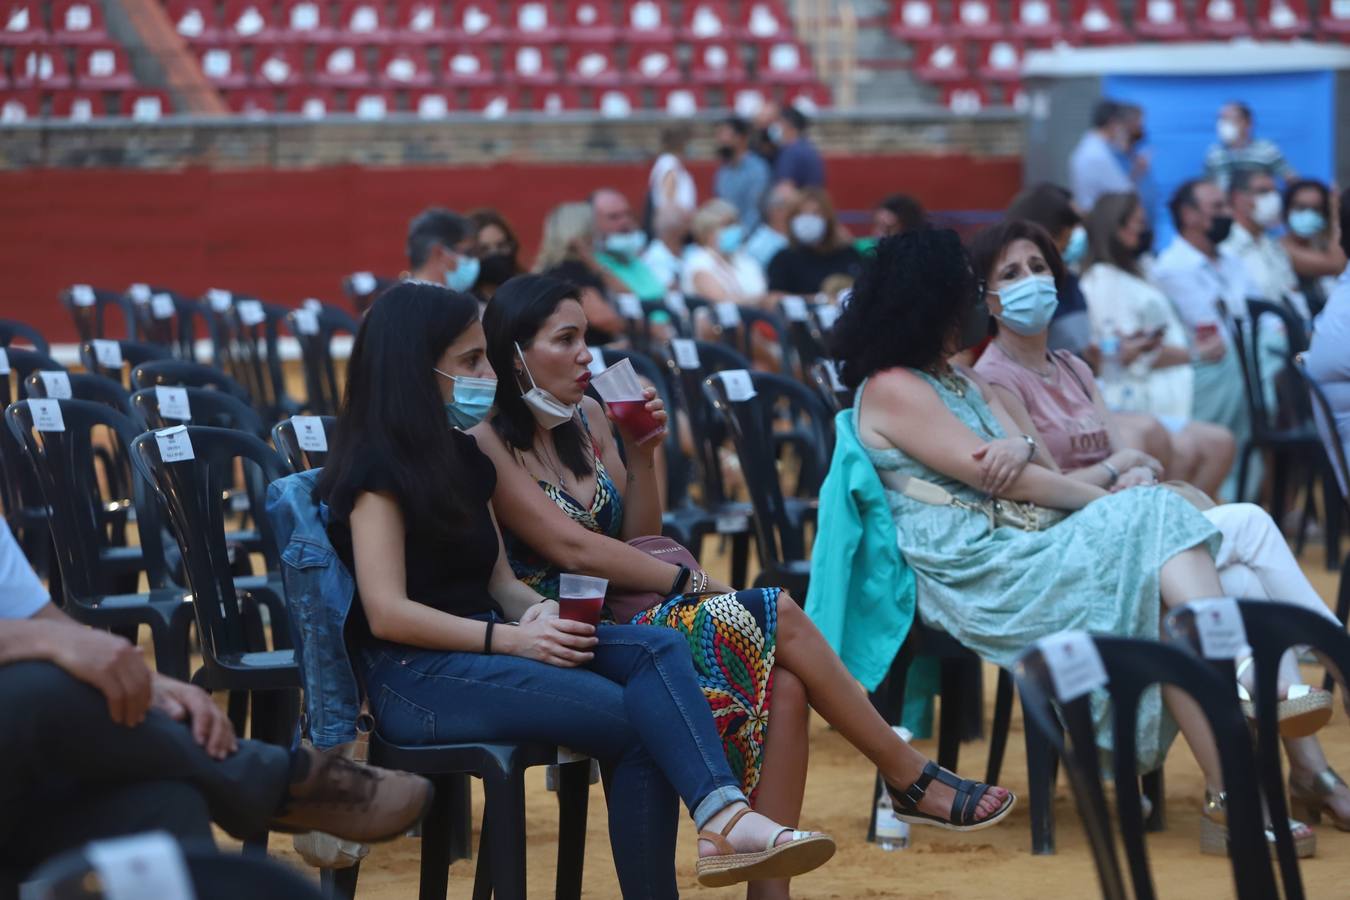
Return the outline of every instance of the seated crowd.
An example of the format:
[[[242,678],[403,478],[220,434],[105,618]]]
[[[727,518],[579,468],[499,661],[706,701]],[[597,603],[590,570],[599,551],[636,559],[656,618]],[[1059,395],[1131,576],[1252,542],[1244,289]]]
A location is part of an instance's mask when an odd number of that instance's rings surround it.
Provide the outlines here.
[[[1281,198],[1269,173],[1239,169],[1227,181],[1188,180],[1170,200],[1176,239],[1155,257],[1146,209],[1134,192],[1105,192],[1084,210],[1058,185],[1033,186],[966,246],[954,232],[929,226],[917,201],[898,193],[876,204],[870,236],[857,239],[838,221],[803,116],[791,110],[762,132],[737,118],[717,125],[717,196],[700,203],[672,137],[651,176],[645,225],[623,193],[605,188],[549,213],[537,259],[526,266],[514,228],[494,211],[426,210],[410,223],[407,274],[366,310],[348,364],[346,392],[324,467],[291,502],[323,519],[333,561],[355,580],[344,646],[382,738],[408,746],[492,740],[553,742],[598,759],[606,782],[612,856],[625,897],[675,897],[678,806],[697,827],[696,870],[703,885],[746,884],[749,898],[789,897],[791,878],[823,865],[836,850],[830,835],[796,829],[804,811],[809,713],[818,712],[879,774],[901,820],[967,832],[1001,823],[1017,802],[1007,789],[961,778],[925,759],[878,714],[855,679],[858,645],[840,654],[812,617],[825,603],[894,604],[894,596],[794,597],[781,587],[744,588],[642,550],[635,540],[663,532],[662,446],[588,396],[594,346],[625,343],[634,296],[653,330],[672,323],[667,294],[772,313],[788,295],[838,309],[828,346],[852,399],[829,478],[842,478],[840,454],[858,449],[885,500],[895,538],[886,549],[915,574],[918,618],[1003,668],[1038,639],[1065,629],[1156,639],[1164,611],[1199,598],[1237,596],[1293,603],[1330,616],[1269,514],[1237,499],[1233,457],[1251,430],[1230,323],[1257,296],[1316,323],[1306,361],[1336,405],[1341,440],[1350,439],[1350,280],[1350,204],[1316,181],[1291,181]],[[201,690],[151,673],[129,641],[77,626],[54,607],[6,529],[0,531],[0,681],[6,695],[0,754],[20,764],[0,803],[0,894],[40,860],[91,838],[154,827],[209,841],[211,821],[237,835],[312,828],[364,842],[401,835],[426,811],[431,785],[415,776],[347,762],[338,750],[288,749],[237,739],[228,720]],[[1293,653],[1281,660],[1279,713],[1294,800],[1350,830],[1350,790],[1330,768],[1314,733],[1331,718],[1331,694],[1303,683]],[[1142,766],[1157,769],[1180,732],[1204,773],[1202,848],[1224,847],[1226,790],[1203,714],[1185,694],[1167,687],[1143,698],[1136,739]],[[564,577],[604,578],[612,590],[599,625],[560,616]],[[1290,335],[1274,326],[1259,331],[1274,397]],[[756,367],[787,370],[767,321],[752,354]],[[651,385],[642,399],[651,421],[676,427]],[[1300,856],[1315,852],[1312,828],[1289,821]],[[1250,706],[1253,666],[1239,660],[1237,693]],[[694,334],[713,334],[716,317],[695,308]],[[57,790],[69,804],[33,799]]]

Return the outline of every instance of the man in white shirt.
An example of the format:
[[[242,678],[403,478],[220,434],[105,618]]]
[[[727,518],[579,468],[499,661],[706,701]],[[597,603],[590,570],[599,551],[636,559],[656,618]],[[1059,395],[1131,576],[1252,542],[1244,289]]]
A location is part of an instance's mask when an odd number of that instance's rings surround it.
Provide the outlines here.
[[[1071,156],[1069,163],[1069,179],[1075,204],[1083,214],[1089,212],[1099,197],[1107,193],[1130,193],[1137,189],[1126,162],[1132,143],[1131,124],[1138,109],[1112,100],[1102,100],[1094,107],[1091,128],[1083,135]]]
[[[1242,262],[1255,296],[1277,304],[1288,297],[1298,313],[1306,319],[1309,312],[1301,295],[1297,295],[1297,278],[1287,252],[1280,243],[1270,237],[1268,230],[1282,222],[1282,201],[1273,176],[1263,171],[1239,170],[1233,174],[1229,192],[1229,202],[1233,212],[1234,226],[1229,236],[1219,247],[1222,252],[1238,257]]]
[[[680,205],[666,205],[655,211],[653,222],[654,237],[640,256],[641,260],[662,283],[667,291],[677,289],[683,269],[683,254],[689,235],[691,213]]]
[[[1152,278],[1167,296],[1193,338],[1216,333],[1226,338],[1223,344],[1208,341],[1213,350],[1195,361],[1194,418],[1228,427],[1242,449],[1250,439],[1251,426],[1240,364],[1228,338],[1228,324],[1233,315],[1245,315],[1245,301],[1252,291],[1241,260],[1219,248],[1232,230],[1232,217],[1224,192],[1212,181],[1200,179],[1184,182],[1171,197],[1169,207],[1177,234],[1152,269]],[[1237,473],[1233,473],[1220,492],[1226,501],[1237,498]],[[1259,483],[1259,473],[1253,472],[1247,484]]]

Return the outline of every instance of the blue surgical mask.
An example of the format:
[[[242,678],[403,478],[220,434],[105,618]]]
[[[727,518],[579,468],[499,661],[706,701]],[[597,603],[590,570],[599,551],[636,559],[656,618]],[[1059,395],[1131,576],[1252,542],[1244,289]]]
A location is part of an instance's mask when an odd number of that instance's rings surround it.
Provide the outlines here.
[[[646,236],[640,231],[634,230],[610,235],[605,238],[603,246],[606,252],[623,259],[632,259],[637,257],[643,250],[646,245]]]
[[[770,124],[766,130],[767,136],[771,142],[777,145],[782,143],[784,138],[784,133],[781,124],[775,122]]]
[[[718,247],[723,254],[730,255],[736,252],[742,244],[744,236],[744,228],[739,224],[731,224],[721,229],[718,234]]]
[[[493,405],[497,383],[496,379],[465,376],[452,376],[436,368],[437,373],[451,379],[453,383],[453,400],[445,404],[447,415],[452,426],[466,431],[484,419]]]
[[[459,256],[456,269],[446,274],[445,279],[446,285],[449,289],[459,292],[467,292],[474,286],[478,278],[480,270],[480,262],[477,258],[468,256]]]
[[[1288,223],[1291,231],[1298,236],[1308,238],[1322,233],[1326,227],[1326,220],[1319,211],[1312,209],[1300,209],[1290,212],[1288,219]]]
[[[1078,225],[1072,231],[1068,243],[1062,256],[1065,263],[1070,266],[1077,265],[1085,258],[1088,247],[1088,239],[1086,231],[1082,225]]]
[[[1054,279],[1047,275],[1032,275],[1012,283],[993,293],[999,297],[1003,309],[997,320],[1015,333],[1025,336],[1035,335],[1045,330],[1052,319],[1058,304],[1057,292]]]

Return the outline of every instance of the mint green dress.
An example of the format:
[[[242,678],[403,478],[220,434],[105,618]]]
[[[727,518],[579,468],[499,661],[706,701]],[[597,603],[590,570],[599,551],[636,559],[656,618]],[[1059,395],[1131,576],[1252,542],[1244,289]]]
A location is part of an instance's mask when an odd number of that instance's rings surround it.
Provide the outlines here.
[[[1179,495],[1163,487],[1137,487],[1098,499],[1045,530],[1030,532],[1007,526],[993,527],[982,513],[912,500],[888,487],[886,493],[896,525],[898,546],[917,577],[918,614],[926,624],[945,631],[987,661],[1006,668],[1035,640],[1066,629],[1157,640],[1160,626],[1160,568],[1175,554],[1201,544],[1216,553],[1220,540],[1219,532],[1196,508]],[[1139,765],[1144,772],[1159,767],[1178,729],[1163,707],[1156,685],[1141,698],[1137,739]],[[984,439],[1006,436],[975,384],[961,378],[965,393],[957,393],[926,373],[920,374],[961,422]],[[896,448],[881,450],[863,445],[878,473],[897,472],[935,483],[959,498],[976,504],[984,498],[981,492],[920,463]],[[1099,745],[1108,752],[1111,746],[1108,710],[1102,696],[1092,699]]]

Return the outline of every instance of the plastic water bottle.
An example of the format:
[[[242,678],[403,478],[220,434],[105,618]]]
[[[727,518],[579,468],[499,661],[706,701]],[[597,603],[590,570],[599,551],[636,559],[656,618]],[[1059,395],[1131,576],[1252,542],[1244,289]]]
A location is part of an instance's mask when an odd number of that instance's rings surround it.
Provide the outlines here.
[[[910,844],[910,825],[897,817],[889,794],[883,781],[880,787],[880,794],[876,806],[875,834],[877,843],[883,851],[889,852],[908,848]],[[912,735],[908,730],[902,727],[893,726],[893,730],[904,740],[909,741]]]
[[[1103,388],[1115,392],[1123,382],[1123,371],[1120,355],[1120,337],[1113,332],[1109,332],[1102,336],[1100,344],[1100,378]]]

